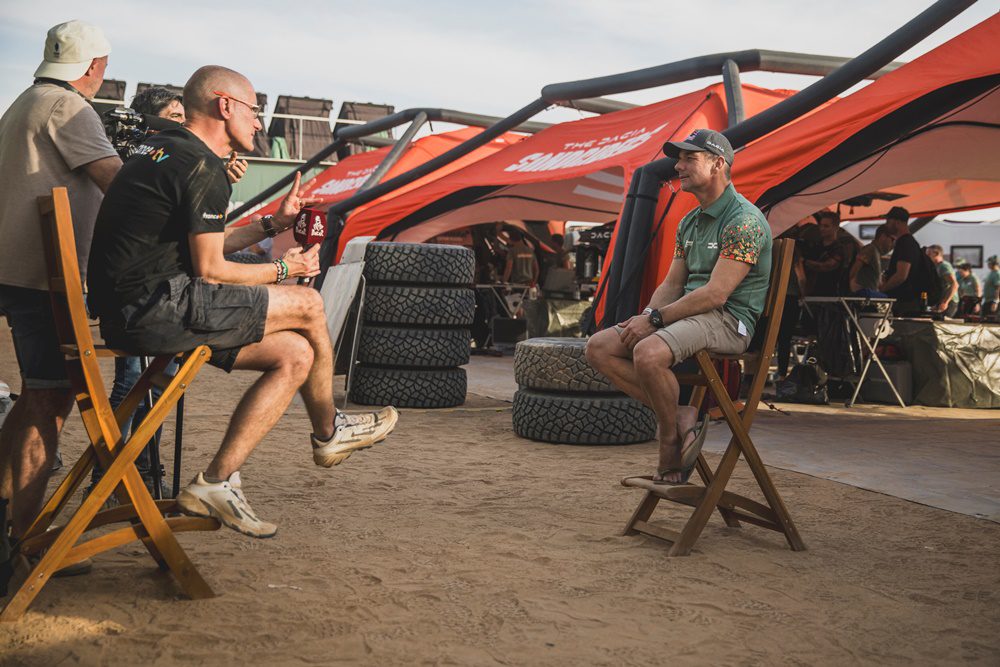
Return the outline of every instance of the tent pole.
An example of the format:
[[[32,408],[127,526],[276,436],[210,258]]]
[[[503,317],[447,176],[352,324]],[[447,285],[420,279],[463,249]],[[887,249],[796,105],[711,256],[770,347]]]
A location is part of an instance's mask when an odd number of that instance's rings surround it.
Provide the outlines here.
[[[388,154],[367,179],[358,189],[359,192],[366,190],[378,183],[391,167],[395,165],[402,156],[407,151],[414,136],[428,120],[427,114],[421,110],[414,118],[407,129],[396,143]]]
[[[745,117],[744,103],[739,68],[735,61],[729,59],[723,64],[722,73],[727,105],[728,121],[728,126],[731,127],[744,121]]]

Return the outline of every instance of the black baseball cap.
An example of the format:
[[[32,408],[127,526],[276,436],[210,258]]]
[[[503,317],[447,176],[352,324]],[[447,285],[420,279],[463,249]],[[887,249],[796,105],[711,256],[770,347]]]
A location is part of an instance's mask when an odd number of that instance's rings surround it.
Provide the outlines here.
[[[708,152],[724,158],[728,165],[733,165],[734,151],[729,141],[722,133],[709,129],[695,129],[684,141],[668,141],[663,146],[663,153],[667,156],[675,159],[679,158],[679,153],[683,150],[697,152]]]

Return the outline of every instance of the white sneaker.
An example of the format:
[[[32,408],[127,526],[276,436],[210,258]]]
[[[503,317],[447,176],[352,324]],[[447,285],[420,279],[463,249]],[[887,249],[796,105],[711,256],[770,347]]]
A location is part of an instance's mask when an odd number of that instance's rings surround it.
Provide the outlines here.
[[[338,413],[335,432],[329,440],[323,441],[312,435],[313,457],[316,464],[325,467],[331,467],[344,461],[355,451],[368,448],[385,439],[393,429],[398,419],[398,413],[394,407],[389,406],[376,412],[349,415]]]
[[[335,425],[374,425],[382,422],[389,421],[394,425],[398,419],[398,412],[393,406],[388,406],[376,411],[349,413],[345,411],[338,411],[335,420]]]
[[[180,508],[185,514],[202,517],[214,517],[233,530],[255,538],[271,538],[277,533],[277,525],[259,520],[249,505],[241,489],[241,481],[239,472],[234,472],[228,479],[217,483],[210,483],[205,480],[203,473],[199,473],[192,482],[178,494],[177,501]]]

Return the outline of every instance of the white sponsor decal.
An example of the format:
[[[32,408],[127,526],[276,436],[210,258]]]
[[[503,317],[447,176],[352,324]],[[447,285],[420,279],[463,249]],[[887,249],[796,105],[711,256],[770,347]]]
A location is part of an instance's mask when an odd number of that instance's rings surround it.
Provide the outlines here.
[[[225,215],[221,213],[217,214],[206,213],[202,213],[202,218],[206,220],[222,220]]]
[[[655,135],[669,124],[665,123],[649,131],[644,127],[597,140],[581,142],[571,142],[564,145],[562,151],[553,153],[533,153],[523,157],[518,162],[505,167],[506,172],[533,172],[572,168],[597,162],[634,150],[649,141]]]
[[[375,166],[361,170],[349,171],[344,178],[330,180],[312,192],[311,195],[334,195],[349,191],[355,190],[363,184],[374,170]]]

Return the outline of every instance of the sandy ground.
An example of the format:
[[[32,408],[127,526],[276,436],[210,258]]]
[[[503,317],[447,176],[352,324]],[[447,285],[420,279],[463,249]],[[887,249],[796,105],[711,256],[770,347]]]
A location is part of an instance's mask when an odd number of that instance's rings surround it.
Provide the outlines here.
[[[259,515],[280,525],[278,537],[258,542],[227,530],[179,537],[219,597],[197,603],[182,598],[171,576],[155,571],[141,547],[131,546],[98,557],[91,575],[51,581],[20,623],[0,626],[0,665],[440,664],[643,665],[658,664],[797,665],[998,663],[1000,659],[1000,525],[785,470],[771,470],[810,550],[793,554],[780,535],[752,527],[728,530],[715,516],[689,558],[667,559],[663,544],[651,538],[619,536],[640,494],[617,484],[621,475],[649,472],[654,444],[595,448],[547,445],[518,439],[511,430],[509,403],[472,395],[463,409],[432,411],[404,410],[398,429],[387,442],[329,471],[311,464],[304,410],[295,404],[243,469],[245,491]],[[185,476],[206,464],[249,375],[229,376],[210,368],[195,383],[187,402]],[[73,416],[64,436],[64,452],[71,461],[82,448],[82,424]],[[0,377],[12,378],[13,361],[7,336],[0,336]],[[741,466],[733,488],[749,492],[753,481]],[[684,512],[667,507],[653,516],[677,522]]]

